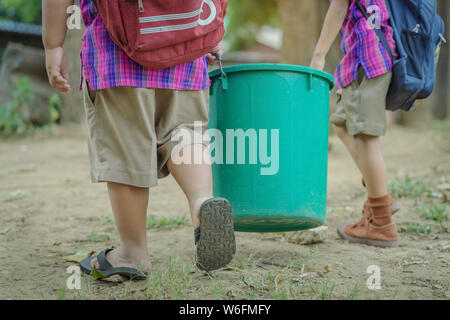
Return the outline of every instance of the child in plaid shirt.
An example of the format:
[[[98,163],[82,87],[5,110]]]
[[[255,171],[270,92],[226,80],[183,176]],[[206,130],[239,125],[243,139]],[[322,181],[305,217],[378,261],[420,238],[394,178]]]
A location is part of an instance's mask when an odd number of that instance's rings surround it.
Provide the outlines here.
[[[380,146],[380,137],[386,134],[386,99],[392,75],[392,59],[378,38],[374,28],[379,27],[385,35],[393,53],[395,50],[395,43],[393,39],[393,31],[388,22],[389,14],[384,0],[361,0],[363,7],[376,6],[375,14],[380,26],[372,26],[357,6],[356,0],[330,0],[331,4],[325,20],[322,32],[314,52],[311,68],[324,69],[325,58],[340,29],[344,58],[338,66],[334,77],[338,87],[338,102],[331,118],[335,131],[345,145],[363,176],[363,185],[367,188],[368,198],[364,206],[361,220],[353,224],[344,223],[339,225],[338,233],[342,238],[352,242],[384,247],[398,246],[397,225],[391,221],[391,215],[398,210],[387,190],[386,169]]]
[[[207,145],[172,142],[172,137],[180,130],[194,134],[194,123],[199,121],[207,128],[209,112],[209,94],[208,61],[213,62],[215,58],[211,54],[188,63],[161,70],[146,69],[129,58],[110,38],[107,30],[92,0],[80,0],[82,15],[86,26],[81,54],[84,79],[83,84],[88,133],[88,141],[92,182],[106,182],[114,216],[121,242],[119,248],[105,250],[96,256],[81,261],[81,270],[91,275],[94,267],[103,278],[117,274],[134,279],[144,279],[151,268],[146,239],[146,218],[150,187],[156,186],[157,179],[172,174],[186,195],[189,204],[195,231],[195,242],[197,250],[197,264],[201,269],[210,270],[221,268],[230,262],[235,251],[235,241],[232,220],[232,210],[228,200],[221,198],[212,198],[212,173],[209,159],[205,159]],[[61,92],[70,91],[64,51],[62,47],[66,33],[67,8],[73,4],[73,0],[43,0],[44,24],[43,42],[45,47],[47,68],[50,84]],[[204,155],[203,164],[179,163],[172,157],[181,158],[183,153]]]

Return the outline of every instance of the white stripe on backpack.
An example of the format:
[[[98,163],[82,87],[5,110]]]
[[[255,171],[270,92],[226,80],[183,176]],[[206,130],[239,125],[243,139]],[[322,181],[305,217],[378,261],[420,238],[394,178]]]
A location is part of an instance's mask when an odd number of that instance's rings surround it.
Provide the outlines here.
[[[174,25],[170,26],[152,27],[139,29],[141,34],[149,34],[165,32],[184,30],[194,28],[199,25],[203,26],[207,25],[211,23],[215,20],[217,14],[217,10],[213,1],[211,0],[203,0],[200,9],[192,12],[187,13],[164,15],[143,17],[139,18],[139,23],[148,23],[166,21],[187,19],[192,18],[198,16],[198,20],[194,22],[186,24]],[[209,6],[211,11],[210,16],[206,19],[201,19],[200,16],[203,11],[203,6],[205,3]]]

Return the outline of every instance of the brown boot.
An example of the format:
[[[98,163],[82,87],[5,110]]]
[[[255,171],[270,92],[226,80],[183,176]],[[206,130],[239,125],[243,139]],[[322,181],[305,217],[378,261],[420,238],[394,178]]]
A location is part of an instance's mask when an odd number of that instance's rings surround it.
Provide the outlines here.
[[[391,217],[389,201],[390,199],[389,195],[378,198],[370,198],[367,206],[363,212],[363,218],[358,222],[354,224],[343,223],[338,226],[338,233],[340,237],[351,242],[383,247],[394,247],[398,246],[398,236],[396,224],[391,222]]]
[[[389,196],[391,197],[390,202],[390,210],[392,215],[393,215],[399,211],[400,209],[401,208],[397,205],[392,197],[393,196]],[[362,184],[364,188],[366,188],[366,184],[365,183],[364,178],[362,178]],[[364,208],[368,205],[368,201],[370,200],[366,200],[365,205],[364,203]],[[363,213],[364,215],[364,210]]]

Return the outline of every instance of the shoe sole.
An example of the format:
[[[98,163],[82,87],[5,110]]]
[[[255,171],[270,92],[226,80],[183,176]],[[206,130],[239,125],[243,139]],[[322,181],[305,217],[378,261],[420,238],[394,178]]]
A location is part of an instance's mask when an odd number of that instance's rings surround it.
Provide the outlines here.
[[[129,280],[146,280],[147,278],[146,273],[142,274],[136,270],[131,268],[123,267],[119,267],[112,270],[98,270],[98,272],[107,278],[115,275],[119,275]],[[80,263],[80,268],[82,272],[92,277],[92,260],[96,257],[92,256],[84,259]]]
[[[232,217],[232,208],[228,200],[221,198],[213,198],[203,203],[200,209],[200,226],[201,230],[200,239],[197,245],[197,267],[202,270],[207,271],[217,270],[226,266],[230,263],[236,251],[236,247],[233,222]]]
[[[346,227],[350,224],[343,223],[338,226],[337,231],[340,237],[343,239],[353,243],[363,244],[371,246],[381,247],[385,248],[398,247],[399,244],[398,241],[385,241],[368,239],[358,238],[353,237],[346,234],[345,231]]]

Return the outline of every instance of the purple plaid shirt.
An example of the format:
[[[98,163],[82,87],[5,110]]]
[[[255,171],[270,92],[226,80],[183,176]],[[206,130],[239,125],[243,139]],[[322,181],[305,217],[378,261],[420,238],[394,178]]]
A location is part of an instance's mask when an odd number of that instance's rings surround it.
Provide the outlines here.
[[[126,86],[145,88],[157,88],[179,90],[202,90],[210,86],[210,82],[208,72],[208,64],[205,56],[191,62],[170,68],[158,70],[154,70],[143,67],[132,60],[117,46],[113,42],[110,38],[106,27],[97,12],[92,0],[80,0],[80,6],[82,11],[82,15],[86,28],[84,34],[81,54],[82,66],[82,74],[92,90],[99,90],[113,87]]]
[[[338,66],[335,75],[336,85],[342,89],[358,79],[358,69],[360,65],[364,71],[366,76],[370,79],[392,71],[392,60],[387,51],[379,40],[374,30],[370,28],[367,20],[357,6],[354,0],[349,0],[349,8],[340,33],[342,41],[341,48],[344,53],[344,57]],[[393,38],[393,30],[389,24],[389,14],[384,0],[360,0],[361,4],[366,8],[370,6],[378,6],[380,15],[380,26],[386,37],[395,57],[395,42]]]

